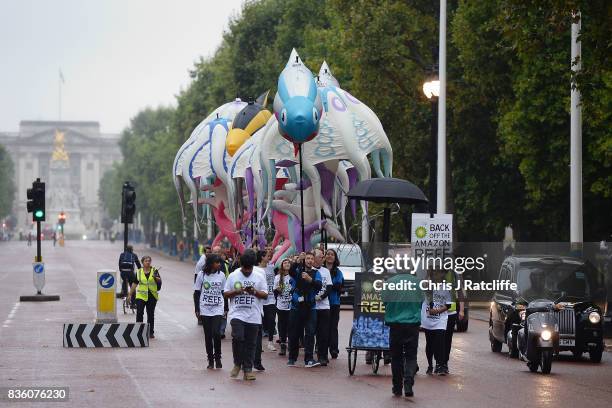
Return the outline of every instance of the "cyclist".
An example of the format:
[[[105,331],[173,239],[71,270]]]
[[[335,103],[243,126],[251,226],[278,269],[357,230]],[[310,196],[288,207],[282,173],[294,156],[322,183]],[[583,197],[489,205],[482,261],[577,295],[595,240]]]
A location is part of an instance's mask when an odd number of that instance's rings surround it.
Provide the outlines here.
[[[121,298],[125,298],[128,291],[129,286],[136,281],[135,272],[134,274],[135,266],[139,269],[143,267],[142,266],[137,256],[133,251],[133,247],[131,245],[127,245],[125,251],[120,255],[119,260],[119,266],[120,274],[122,281]],[[133,304],[132,299],[128,299],[126,303]]]

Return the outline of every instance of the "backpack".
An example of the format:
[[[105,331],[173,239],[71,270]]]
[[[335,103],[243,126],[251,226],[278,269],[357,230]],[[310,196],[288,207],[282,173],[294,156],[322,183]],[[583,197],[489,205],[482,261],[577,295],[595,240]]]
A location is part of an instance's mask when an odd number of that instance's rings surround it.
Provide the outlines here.
[[[121,271],[133,271],[134,267],[134,261],[133,256],[131,253],[127,252],[123,252],[120,256],[119,261],[119,267]]]

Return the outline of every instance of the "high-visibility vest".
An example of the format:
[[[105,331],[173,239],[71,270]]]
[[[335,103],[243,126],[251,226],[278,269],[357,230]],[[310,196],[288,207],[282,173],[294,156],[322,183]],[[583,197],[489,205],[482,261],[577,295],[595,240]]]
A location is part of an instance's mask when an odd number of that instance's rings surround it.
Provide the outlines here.
[[[158,299],[157,284],[154,278],[155,269],[151,268],[148,279],[147,278],[143,268],[140,268],[137,274],[138,284],[137,288],[136,299],[141,299],[146,302],[148,299],[148,293],[150,292],[156,300]]]

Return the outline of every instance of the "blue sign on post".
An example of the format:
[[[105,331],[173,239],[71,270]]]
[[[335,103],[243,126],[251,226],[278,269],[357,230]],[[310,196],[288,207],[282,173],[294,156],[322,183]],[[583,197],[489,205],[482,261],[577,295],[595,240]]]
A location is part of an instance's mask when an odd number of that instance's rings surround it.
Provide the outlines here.
[[[102,288],[107,289],[112,287],[114,283],[114,279],[115,279],[112,274],[108,273],[105,273],[99,276],[99,283]]]
[[[34,266],[34,272],[38,274],[44,272],[44,264],[40,263],[35,263]]]

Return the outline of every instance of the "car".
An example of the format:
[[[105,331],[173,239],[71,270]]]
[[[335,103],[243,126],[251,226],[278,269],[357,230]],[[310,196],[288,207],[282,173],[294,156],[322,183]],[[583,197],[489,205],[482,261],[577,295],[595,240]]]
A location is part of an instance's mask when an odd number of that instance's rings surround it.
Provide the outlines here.
[[[341,304],[353,305],[354,301],[355,278],[355,274],[363,271],[364,269],[361,249],[358,244],[340,243],[331,243],[327,245],[327,249],[332,249],[336,251],[340,265],[339,267],[342,272],[344,279],[344,286],[340,298]]]
[[[501,351],[502,345],[506,344],[512,357],[518,356],[515,333],[510,334],[513,327],[517,327],[524,315],[527,303],[536,300],[544,300],[553,301],[557,306],[555,311],[559,332],[559,345],[555,353],[570,351],[577,358],[587,351],[592,362],[600,363],[604,349],[603,334],[603,314],[601,308],[595,303],[596,299],[605,297],[598,284],[598,272],[591,263],[578,258],[552,255],[512,255],[505,259],[500,270],[499,279],[516,283],[517,290],[501,290],[495,292],[490,306],[489,337],[492,351],[497,352]]]

